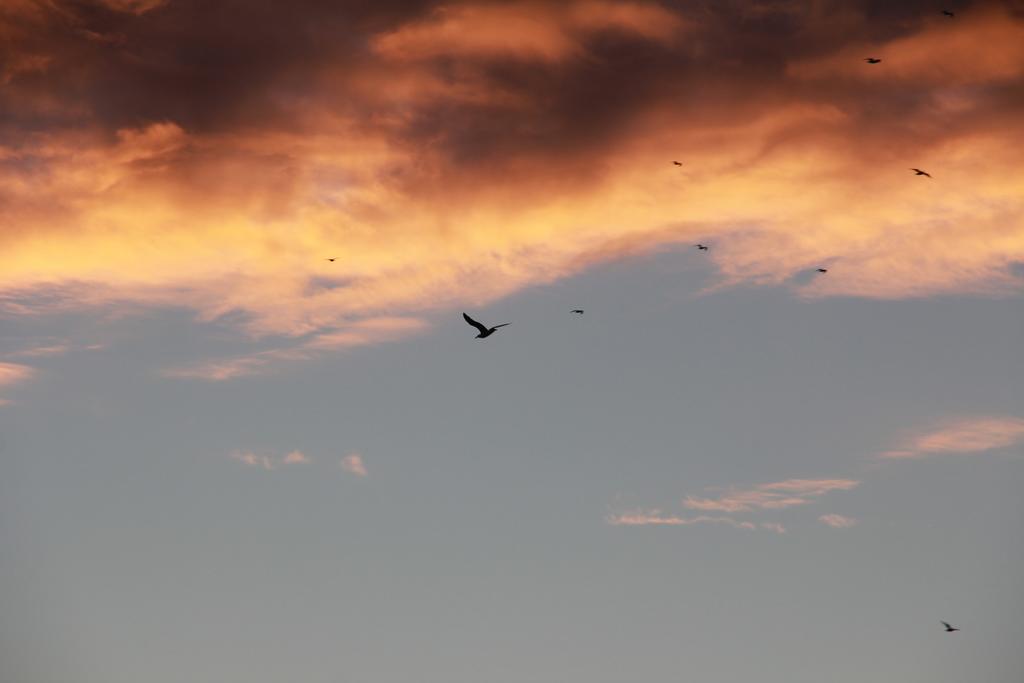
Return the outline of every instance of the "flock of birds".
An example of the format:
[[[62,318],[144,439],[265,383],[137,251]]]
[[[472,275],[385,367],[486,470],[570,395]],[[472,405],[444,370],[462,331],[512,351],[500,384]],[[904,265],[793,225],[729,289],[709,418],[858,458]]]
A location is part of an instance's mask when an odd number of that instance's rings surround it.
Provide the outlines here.
[[[503,323],[489,327],[463,312],[462,315],[466,323],[475,328],[478,332],[475,339],[484,339],[494,334],[499,328],[507,326],[512,323]],[[942,620],[946,633],[956,632],[961,630]],[[927,172],[918,168],[910,168],[915,172],[915,176],[933,177]],[[878,64],[883,60],[875,57],[868,57],[863,60],[870,64]],[[694,246],[700,251],[709,251],[709,246],[699,243]],[[584,309],[571,309],[570,314],[584,315]],[[954,12],[943,9],[942,14],[950,18],[955,16]],[[678,167],[683,167],[682,162],[673,159],[672,164]],[[817,268],[816,271],[823,274],[829,271],[825,268]],[[332,262],[336,262],[336,257],[332,257],[325,260]]]

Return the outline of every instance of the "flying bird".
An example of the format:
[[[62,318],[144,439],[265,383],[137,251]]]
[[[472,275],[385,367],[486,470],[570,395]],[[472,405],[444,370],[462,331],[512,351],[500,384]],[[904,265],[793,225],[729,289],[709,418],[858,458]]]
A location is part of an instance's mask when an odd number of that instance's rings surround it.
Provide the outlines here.
[[[708,246],[701,244],[695,244],[697,245],[693,245],[700,250],[706,251],[710,248]]]
[[[912,168],[909,170],[915,171],[915,175],[918,176],[927,176],[928,178],[932,178],[932,176],[928,173],[920,169],[916,168]]]
[[[333,258],[329,258],[325,259],[328,260],[330,262],[334,262],[336,261],[336,257],[331,257]]]
[[[581,315],[584,314],[584,310],[582,309],[574,309],[570,312],[573,313]]]
[[[822,273],[827,273],[828,271],[827,269],[821,268],[817,268],[817,272]]]
[[[956,628],[952,626],[948,623],[943,621],[939,622],[942,623],[945,627],[945,631],[948,632],[955,632],[961,630],[958,628]]]
[[[675,161],[671,162],[676,166],[680,166],[680,168],[683,164],[681,162],[673,160]]]
[[[881,62],[882,60],[879,58],[869,57],[864,59],[867,63],[872,64],[876,64]]]
[[[954,18],[955,16],[954,12],[947,10],[942,10],[942,14],[950,18]]]
[[[509,325],[511,323],[503,323],[490,328],[485,327],[484,325],[473,319],[464,312],[463,316],[466,322],[477,329],[480,333],[475,337],[479,339],[485,338],[496,332],[498,328]]]

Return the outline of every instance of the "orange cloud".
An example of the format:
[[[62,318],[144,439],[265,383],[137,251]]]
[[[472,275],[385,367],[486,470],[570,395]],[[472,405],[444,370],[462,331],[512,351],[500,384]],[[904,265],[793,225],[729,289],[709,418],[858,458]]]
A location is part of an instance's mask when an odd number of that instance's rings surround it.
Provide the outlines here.
[[[780,509],[812,503],[818,498],[832,491],[839,490],[849,490],[859,485],[860,481],[845,479],[792,479],[779,482],[758,485],[749,489],[730,488],[722,495],[716,498],[696,498],[688,495],[683,502],[684,507],[702,511],[747,512],[757,509]]]
[[[846,46],[836,53],[827,57],[796,62],[790,65],[789,73],[798,78],[815,79],[845,78],[871,82],[912,81],[917,87],[923,81],[942,88],[1016,79],[1024,75],[1024,25],[1004,8],[996,6],[981,7],[974,11],[960,14],[954,22],[935,15],[919,32],[884,42],[864,42]],[[869,56],[883,58],[882,64],[866,65],[862,59]]]
[[[828,514],[818,517],[819,521],[833,528],[849,528],[854,526],[859,522],[855,519],[836,514]]]
[[[10,112],[0,129],[0,205],[5,206],[0,255],[0,307],[11,316],[123,304],[189,308],[203,321],[221,321],[253,337],[289,337],[280,348],[171,371],[173,375],[227,379],[340,348],[401,338],[420,326],[378,330],[376,321],[487,303],[529,286],[565,278],[601,262],[699,239],[713,244],[706,259],[716,287],[746,284],[786,286],[802,296],[910,297],[952,292],[1005,295],[1023,291],[1019,265],[1024,262],[1024,104],[1019,97],[1022,18],[992,10],[944,24],[917,21],[890,42],[883,67],[927,70],[928,50],[947,65],[946,37],[956,41],[963,72],[895,82],[838,77],[828,69],[864,47],[870,24],[825,24],[821,39],[806,40],[805,15],[795,12],[793,33],[764,33],[749,42],[794,59],[768,63],[728,37],[747,26],[725,8],[694,21],[658,2],[452,3],[443,9],[365,17],[346,3],[300,3],[302,21],[269,4],[254,10],[243,25],[197,21],[174,2],[139,19],[83,12],[78,4],[20,2],[0,10],[1,107]],[[182,44],[209,55],[208,45],[223,46],[201,70],[176,60]],[[124,45],[102,44],[68,27],[103,35],[124,30]],[[117,7],[139,12],[157,3],[123,1]],[[317,32],[351,26],[344,41]],[[935,179],[913,177],[910,166],[928,169]],[[806,273],[823,264],[830,273],[812,279]],[[273,37],[236,44],[237,35]]]
[[[1015,417],[1003,417],[998,416],[964,418],[950,421],[934,430],[910,438],[903,448],[882,453],[881,457],[892,458],[920,458],[936,455],[956,453],[961,454],[974,454],[996,449],[1008,447],[1024,441],[1024,419]]]
[[[341,462],[341,466],[345,471],[360,477],[364,477],[368,476],[368,471],[361,455],[357,453],[353,453],[344,457]]]
[[[531,1],[504,3],[467,3],[438,7],[427,19],[409,23],[375,38],[374,47],[378,54],[390,59],[415,60],[442,57],[512,57],[553,61],[582,56],[585,52],[583,41],[587,33],[613,29],[651,40],[668,41],[683,25],[682,18],[663,8],[638,2],[613,2],[597,0],[579,0],[564,3],[546,3]]]

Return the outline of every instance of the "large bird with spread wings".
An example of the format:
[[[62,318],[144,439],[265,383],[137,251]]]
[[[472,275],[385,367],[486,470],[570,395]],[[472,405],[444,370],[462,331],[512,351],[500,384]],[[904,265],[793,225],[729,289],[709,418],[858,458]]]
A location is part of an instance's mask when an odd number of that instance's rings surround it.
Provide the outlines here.
[[[463,313],[463,317],[467,323],[477,329],[480,333],[475,337],[479,339],[485,338],[496,332],[498,328],[509,325],[511,323],[504,323],[489,328],[477,321],[473,319],[465,313]]]

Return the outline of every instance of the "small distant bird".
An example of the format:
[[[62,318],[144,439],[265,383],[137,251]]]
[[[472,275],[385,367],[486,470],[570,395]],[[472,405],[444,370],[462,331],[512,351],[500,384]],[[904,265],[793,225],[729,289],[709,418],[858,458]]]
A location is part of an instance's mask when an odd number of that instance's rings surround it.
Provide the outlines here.
[[[570,312],[572,313],[582,315],[584,314],[584,310],[582,309],[574,309]]]
[[[883,60],[879,58],[869,57],[864,59],[867,63],[872,64],[876,64],[881,62]]]
[[[952,626],[948,623],[943,621],[939,622],[942,623],[945,627],[945,631],[948,632],[955,632],[961,630],[958,628],[956,628]]]
[[[331,257],[333,258],[329,258],[325,259],[328,260],[330,262],[334,262],[336,261],[336,257]]]
[[[696,244],[695,246],[700,250],[706,251],[710,248],[708,246],[701,244]]]
[[[920,169],[916,168],[912,168],[909,170],[915,171],[915,175],[918,176],[927,176],[928,178],[932,178],[932,176],[928,173]]]
[[[477,329],[479,333],[476,338],[480,339],[485,338],[496,332],[498,328],[509,325],[511,324],[509,323],[500,324],[490,328],[488,328],[472,318],[465,313],[462,314],[466,322]]]
[[[675,161],[671,162],[676,166],[680,166],[680,168],[683,164],[681,162],[673,160]]]
[[[942,10],[942,14],[950,18],[954,18],[955,16],[954,12],[947,10]]]
[[[818,267],[817,272],[822,273],[827,273],[828,271],[828,270],[823,268],[819,268]]]

